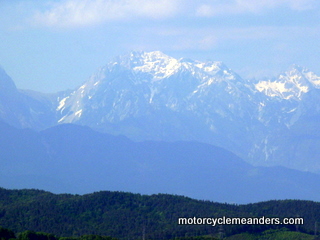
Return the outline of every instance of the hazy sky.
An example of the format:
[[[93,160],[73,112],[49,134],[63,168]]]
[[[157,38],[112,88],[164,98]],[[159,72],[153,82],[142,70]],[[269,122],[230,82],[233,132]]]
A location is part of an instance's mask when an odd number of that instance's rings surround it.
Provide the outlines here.
[[[184,57],[200,60],[209,60],[221,61],[245,78],[275,75],[285,70],[293,63],[305,66],[320,76],[320,0],[314,0],[0,0],[0,64],[13,79],[19,88],[48,92],[75,88],[88,79],[90,75],[117,55],[123,54],[131,50],[160,51],[177,58]]]

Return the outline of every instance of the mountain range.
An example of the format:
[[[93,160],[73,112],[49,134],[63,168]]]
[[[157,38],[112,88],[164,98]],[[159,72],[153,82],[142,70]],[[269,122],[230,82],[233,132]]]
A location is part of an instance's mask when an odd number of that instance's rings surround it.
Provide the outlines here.
[[[320,108],[320,77],[305,68],[295,65],[291,66],[287,71],[272,79],[244,79],[221,62],[210,61],[202,62],[184,58],[176,59],[158,51],[150,52],[135,51],[116,57],[94,74],[77,89],[51,94],[45,94],[27,90],[18,90],[9,76],[1,69],[0,74],[0,119],[15,127],[42,130],[59,124],[70,123],[87,126],[97,131],[114,135],[123,135],[135,141],[153,140],[158,141],[196,141],[220,147],[232,152],[249,163],[258,166],[283,166],[304,171],[320,173],[320,165],[318,158],[320,151],[318,147],[320,138],[319,130]]]
[[[83,194],[102,190],[130,192],[144,194],[168,193],[182,195],[198,199],[234,203],[246,203],[262,201],[273,199],[296,199],[320,201],[318,190],[320,186],[320,175],[281,167],[254,167],[227,150],[204,143],[184,141],[169,142],[151,141],[135,142],[123,136],[115,136],[95,131],[88,127],[71,124],[62,124],[39,132],[29,129],[17,129],[5,123],[0,123],[0,160],[1,164],[0,173],[0,187],[19,189],[26,188],[43,189],[57,193],[66,193]]]

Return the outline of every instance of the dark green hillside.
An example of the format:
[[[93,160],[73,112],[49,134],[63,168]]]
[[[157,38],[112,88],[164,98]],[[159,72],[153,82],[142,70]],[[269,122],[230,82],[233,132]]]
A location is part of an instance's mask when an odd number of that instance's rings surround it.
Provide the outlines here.
[[[226,237],[222,232],[216,235],[218,236],[208,235],[197,236],[185,237],[179,237],[170,240],[216,240],[220,239],[231,240],[316,240],[320,239],[319,237],[305,233],[289,231],[283,227],[283,229],[271,230],[267,230],[263,232],[259,233],[244,233],[236,234]],[[12,230],[0,227],[0,239],[3,240],[66,240],[117,240],[119,239],[108,236],[92,235],[84,235],[77,237],[58,237],[53,234],[49,233],[40,232],[36,232],[28,230],[20,233],[14,233]],[[141,236],[141,237],[137,239],[144,239],[145,237]]]
[[[76,237],[91,234],[115,237],[121,239],[139,239],[144,234],[147,239],[168,239],[206,235],[217,236],[221,229],[226,236],[243,233],[257,234],[269,229],[281,229],[284,225],[226,225],[222,226],[200,225],[178,225],[178,217],[260,217],[264,216],[281,218],[288,217],[304,217],[304,225],[297,226],[293,225],[286,225],[288,230],[313,234],[315,222],[320,220],[320,203],[308,201],[289,200],[281,201],[273,201],[244,205],[235,205],[195,200],[186,197],[162,194],[148,196],[144,195],[120,192],[99,192],[83,195],[60,194],[58,195],[38,190],[7,190],[0,187],[0,226],[11,229],[15,232],[22,232],[28,230],[51,233],[59,237]]]
[[[268,230],[261,233],[256,233],[252,234],[246,233],[236,234],[226,238],[226,240],[314,240],[315,238],[314,236],[309,234],[298,232],[288,231],[280,229],[281,230]]]

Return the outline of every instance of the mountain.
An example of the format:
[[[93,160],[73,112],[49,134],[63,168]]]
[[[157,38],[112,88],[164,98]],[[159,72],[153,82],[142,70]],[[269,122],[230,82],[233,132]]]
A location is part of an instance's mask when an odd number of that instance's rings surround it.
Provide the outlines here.
[[[31,128],[39,130],[56,124],[56,118],[55,107],[56,95],[60,94],[53,94],[51,95],[38,93],[33,91],[21,90],[17,89],[12,79],[8,76],[4,70],[0,66],[0,119],[5,122],[9,123],[13,126],[20,128]]]
[[[78,89],[60,101],[58,110],[61,115],[59,123],[75,123],[88,126],[100,131],[115,134],[121,134],[135,140],[194,140],[208,143],[226,148],[236,153],[241,149],[248,151],[254,138],[253,134],[243,134],[242,128],[260,129],[262,124],[253,117],[255,110],[253,101],[254,89],[244,80],[220,62],[201,62],[183,59],[178,60],[159,52],[133,52],[127,55],[118,57],[102,68]],[[239,138],[243,139],[240,143]]]
[[[184,58],[176,59],[158,51],[152,52],[134,51],[115,58],[101,68],[77,89],[50,95],[23,90],[17,90],[10,78],[2,71],[0,76],[4,89],[0,90],[0,119],[16,127],[28,127],[39,131],[58,124],[71,123],[86,126],[98,131],[115,135],[123,135],[135,141],[153,140],[158,141],[196,141],[220,147],[232,152],[249,163],[259,166],[283,166],[295,169],[320,173],[320,165],[317,157],[320,153],[318,146],[320,142],[318,122],[320,118],[320,77],[306,68],[293,64],[287,71],[272,79],[252,80],[244,79],[221,62],[213,61],[202,62]]]
[[[280,164],[292,168],[308,171],[319,172],[319,164],[316,156],[320,153],[318,149],[319,141],[319,127],[320,107],[319,103],[320,99],[320,78],[308,69],[293,65],[288,71],[273,80],[261,81],[256,85],[256,89],[266,95],[266,100],[261,103],[259,115],[260,121],[269,129],[269,133],[265,135],[261,142],[254,144],[256,148],[250,153],[253,159],[261,159],[257,161],[263,163]]]
[[[110,133],[115,135],[122,134],[134,140],[162,140],[166,141],[179,140],[194,140],[222,147],[236,154],[250,163],[257,165],[280,165],[299,170],[320,172],[320,165],[316,164],[317,160],[316,154],[310,154],[307,150],[310,143],[315,148],[318,140],[311,143],[295,137],[294,129],[298,128],[314,139],[318,139],[310,129],[315,130],[316,125],[308,119],[317,117],[320,108],[319,103],[320,96],[319,92],[320,78],[307,69],[294,65],[286,72],[273,79],[256,81],[245,80],[222,63],[209,61],[205,62],[195,61],[188,59],[176,59],[157,51],[155,52],[132,52],[126,55],[118,57],[102,68],[80,87],[61,100],[57,109],[59,116],[58,123],[74,123],[91,127],[99,131]],[[295,142],[295,149],[288,151],[292,144],[288,145],[287,142]],[[298,126],[309,125],[303,130]]]
[[[29,114],[27,105],[24,103],[23,98],[19,92],[11,78],[10,78],[2,68],[0,68],[0,117],[5,121],[16,127],[29,126],[30,118],[30,114]]]
[[[0,175],[0,186],[7,188],[33,188],[44,189],[58,193],[85,193],[102,190],[123,191],[146,194],[166,193],[183,195],[199,199],[223,202],[244,203],[262,201],[273,199],[291,199],[320,200],[317,190],[320,186],[320,175],[288,169],[281,167],[253,167],[229,151],[207,144],[195,142],[168,142],[152,141],[134,142],[123,136],[113,136],[108,134],[96,132],[87,127],[70,124],[64,124],[39,132],[28,129],[16,129],[4,123],[0,123],[0,160],[1,164]]]
[[[281,99],[290,99],[301,100],[304,94],[308,92],[312,89],[320,89],[320,78],[313,73],[308,70],[297,65],[293,65],[288,71],[283,74],[280,74],[278,78],[273,80],[264,81],[260,81],[260,82],[256,84],[256,89],[261,92],[264,92],[265,95],[272,97],[277,97]]]

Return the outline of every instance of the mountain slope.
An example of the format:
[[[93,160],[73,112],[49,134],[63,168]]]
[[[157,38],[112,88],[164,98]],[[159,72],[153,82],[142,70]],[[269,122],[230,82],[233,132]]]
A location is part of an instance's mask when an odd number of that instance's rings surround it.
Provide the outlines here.
[[[276,167],[269,168],[253,167],[226,150],[206,144],[194,142],[162,142],[148,141],[136,143],[124,137],[118,137],[93,131],[87,127],[68,124],[54,127],[39,133],[29,130],[21,130],[13,128],[5,124],[1,124],[0,149],[0,159],[2,166],[0,170],[0,186],[8,188],[39,188],[55,192],[84,193],[101,190],[127,191],[146,194],[161,193],[179,194],[199,199],[206,199],[223,202],[246,203],[274,199],[284,199],[291,198],[295,199],[320,200],[316,190],[320,187],[320,179],[319,175]]]

